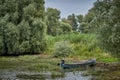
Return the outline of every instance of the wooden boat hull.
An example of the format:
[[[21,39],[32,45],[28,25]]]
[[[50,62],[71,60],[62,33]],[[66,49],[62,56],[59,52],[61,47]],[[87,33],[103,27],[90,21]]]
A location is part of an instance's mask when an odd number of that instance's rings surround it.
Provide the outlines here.
[[[80,67],[93,66],[96,64],[96,60],[90,60],[80,63],[67,64],[61,64],[61,67],[64,69],[76,68]]]

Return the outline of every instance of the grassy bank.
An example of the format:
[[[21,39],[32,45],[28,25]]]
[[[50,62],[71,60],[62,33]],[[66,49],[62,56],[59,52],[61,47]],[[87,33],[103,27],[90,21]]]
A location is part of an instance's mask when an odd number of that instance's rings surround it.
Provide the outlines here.
[[[53,78],[60,77],[64,77],[64,74],[60,72],[63,70],[57,65],[60,61],[62,59],[58,58],[54,58],[49,55],[24,55],[26,56],[12,57],[0,57],[0,72],[3,73],[1,72],[2,70],[4,74],[4,71],[7,71],[7,73],[9,72],[14,73],[14,70],[16,73],[17,71],[16,76],[23,79],[41,79],[42,74],[38,74],[38,73],[51,72],[50,76]],[[93,71],[89,73],[86,74],[92,74],[94,79],[96,78],[98,80],[109,80],[107,79],[112,80],[114,78],[116,79],[114,80],[118,80],[117,79],[119,76],[120,75],[119,70],[112,70],[111,72],[111,68],[112,68],[111,66],[109,70],[109,68],[105,68],[104,66],[101,67],[97,66],[95,71]],[[73,58],[66,58],[64,59],[68,62],[66,63],[73,63],[75,61],[81,61],[81,59],[77,59],[77,60]],[[115,77],[109,77],[114,74]],[[119,67],[120,67],[120,65],[116,65]],[[1,77],[0,75],[0,79],[2,79]],[[114,69],[116,69],[115,67]]]
[[[17,69],[26,70],[33,71],[31,70],[38,71],[47,71],[50,70],[48,71],[53,70],[58,70],[59,69],[59,65],[58,67],[57,64],[59,61],[59,59],[55,59],[54,61],[54,58],[49,58],[42,55],[30,55],[32,56],[28,55],[24,55],[26,56],[12,57],[0,57],[0,66],[1,64],[0,69],[14,69],[12,68]]]
[[[64,75],[65,74],[61,74],[60,71],[61,70],[60,66],[56,65],[60,62],[60,59],[52,58],[50,56],[46,55],[24,55],[26,56],[12,57],[0,57],[0,79],[7,79],[7,78],[3,78],[3,76],[8,76],[8,79],[10,78],[10,80],[11,80],[12,74],[16,75],[17,76],[16,77],[24,79],[41,79],[42,77],[41,78],[42,74],[43,74],[43,76],[44,78],[44,75],[49,76],[51,76],[51,78],[54,77],[63,77]],[[8,75],[7,73],[12,73]],[[48,73],[50,72],[50,74],[47,74]],[[15,76],[13,77],[14,79],[15,77]],[[43,73],[46,73],[44,74]]]
[[[107,62],[116,62],[117,60],[117,58],[112,57],[110,54],[105,52],[101,49],[100,48],[98,44],[97,37],[95,34],[81,34],[69,33],[71,34],[62,35],[54,37],[52,36],[48,36],[46,37],[48,46],[48,48],[45,52],[45,53],[50,55],[54,55],[55,47],[56,49],[55,44],[62,41],[64,41],[69,42],[69,46],[71,46],[73,51],[73,53],[68,55],[67,57],[79,59],[88,59],[95,58],[100,61]],[[62,43],[63,45],[65,44],[63,43]],[[58,51],[61,52],[63,51]]]

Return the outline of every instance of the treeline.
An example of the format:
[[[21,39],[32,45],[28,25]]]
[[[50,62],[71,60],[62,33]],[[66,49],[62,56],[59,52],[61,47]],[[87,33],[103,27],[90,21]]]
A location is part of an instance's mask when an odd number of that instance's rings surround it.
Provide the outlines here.
[[[52,8],[47,8],[45,12],[44,1],[45,0],[0,0],[0,55],[19,54],[23,54],[27,53],[28,54],[41,53],[47,49],[47,44],[45,36],[47,35],[56,36],[63,34],[68,34],[72,32],[77,33],[83,33],[88,34],[92,33],[93,34],[97,34],[100,45],[104,50],[108,51],[114,55],[120,55],[120,11],[119,13],[120,7],[120,1],[118,0],[97,0],[94,4],[93,8],[90,9],[88,13],[84,16],[80,14],[81,15],[75,15],[74,13],[70,15],[67,16],[67,18],[60,18],[60,11],[56,9]]]
[[[54,35],[52,36],[58,35],[62,33],[63,35],[63,33],[65,34],[70,32],[92,34],[90,33],[98,35],[97,36],[98,42],[100,47],[107,52],[112,54],[114,56],[120,58],[117,56],[120,56],[120,24],[120,4],[120,0],[97,0],[94,4],[94,5],[85,16],[81,15],[82,14],[78,15],[72,14],[67,16],[67,18],[64,18],[60,19],[60,11],[56,9],[50,8],[47,9],[46,13],[47,18],[46,18],[48,22],[47,21],[48,25],[47,32],[49,35]],[[69,24],[69,28],[68,26]]]

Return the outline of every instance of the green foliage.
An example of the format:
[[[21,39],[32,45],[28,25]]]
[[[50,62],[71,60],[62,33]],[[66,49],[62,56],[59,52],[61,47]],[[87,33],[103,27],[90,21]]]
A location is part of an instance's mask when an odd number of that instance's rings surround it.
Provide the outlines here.
[[[46,43],[45,38],[44,40],[45,34],[44,34],[46,27],[45,29],[46,25],[43,23],[45,22],[43,22],[39,19],[35,19],[33,23],[32,22],[31,31],[30,43],[31,45],[31,52],[34,53],[40,53],[44,51],[46,47]]]
[[[0,35],[1,45],[0,44],[1,48],[0,53],[2,54],[6,54],[7,55],[9,51],[9,54],[17,53],[16,54],[19,52],[17,50],[19,49],[18,46],[19,48],[18,43],[19,45],[18,39],[19,41],[19,32],[16,26],[17,25],[15,25],[12,23],[8,23],[6,22],[8,21],[4,20],[7,18],[5,17],[4,16],[5,19],[3,19],[0,20],[0,33],[1,31]]]
[[[10,23],[9,22],[6,26],[5,33],[4,34],[6,38],[5,43],[6,41],[7,47],[6,45],[7,49],[6,51],[8,52],[6,53],[13,54],[17,54],[18,53],[19,45],[19,41],[18,43],[19,37],[19,32],[17,28],[14,24]]]
[[[92,9],[88,12],[89,13],[85,15],[84,20],[85,22],[90,23],[93,19],[95,14],[94,13],[92,10]]]
[[[95,18],[96,20],[95,15],[95,13],[93,9],[90,9],[89,11],[84,17],[81,23],[80,24],[80,29],[79,27],[80,31],[82,28],[84,34],[85,33],[95,33],[96,29],[95,28],[95,24],[97,23],[91,24],[94,20]]]
[[[69,20],[65,18],[62,18],[61,21],[65,23],[68,23],[69,25]]]
[[[41,53],[45,50],[46,46],[45,35],[46,31],[45,18],[44,0],[20,0],[22,1],[17,0],[13,0],[9,1],[10,0],[6,0],[4,1],[0,1],[0,44],[0,55],[9,55],[13,54],[14,55],[18,54],[31,53]]]
[[[60,27],[59,29],[59,25],[60,11],[59,10],[51,8],[48,8],[46,12],[47,20],[47,34],[50,35],[55,36],[60,34],[61,32]]]
[[[102,29],[101,27],[101,32],[100,32],[98,37],[102,39],[100,39],[101,44],[100,44],[102,48],[110,52],[115,56],[116,56],[120,55],[120,51],[119,53],[120,49],[119,51],[120,46],[119,43],[120,45],[120,40],[119,36],[120,32],[119,34],[120,28],[120,24],[116,24],[112,27],[111,27],[108,25],[104,25]],[[106,27],[106,28],[105,29],[105,27]],[[105,35],[106,35],[106,36],[105,37]]]
[[[91,21],[92,22],[95,15],[93,10],[92,9],[88,12],[89,13],[84,16],[80,14],[81,15],[74,15],[76,14],[69,15],[67,19],[63,18],[62,21],[66,23],[68,23],[72,26],[72,30],[75,32],[78,31],[76,32],[83,33],[93,33],[95,32],[91,29],[94,29],[94,26],[91,25]]]
[[[88,27],[88,23],[84,22],[81,22],[79,28],[80,33],[87,33],[89,31]]]
[[[30,52],[30,40],[29,42],[30,38],[30,27],[28,22],[24,22],[26,21],[24,20],[18,25],[19,31],[19,48],[21,53],[26,53]]]
[[[75,56],[76,55],[78,57],[85,57],[89,58],[92,57],[96,57],[97,58],[100,53],[101,55],[102,51],[99,47],[97,42],[96,35],[94,34],[73,34],[69,36],[68,39],[69,41],[70,39],[70,41],[74,46],[74,48],[75,54],[70,56]]]
[[[103,49],[109,52],[114,56],[118,57],[119,58],[118,56],[120,56],[120,44],[119,46],[120,42],[120,14],[119,9],[120,11],[120,5],[117,4],[120,4],[120,1],[118,0],[103,0],[101,1],[97,1],[94,5],[93,9],[95,13],[95,17],[96,16],[93,21],[93,24],[97,27],[96,28],[97,32],[99,41],[100,41],[100,44]],[[98,23],[96,24],[94,24],[94,23]]]
[[[109,57],[107,58],[103,58],[99,59],[100,61],[105,62],[118,62],[118,59],[117,58]]]
[[[83,15],[77,15],[77,18],[79,23],[83,22],[83,18],[84,19]]]
[[[72,27],[67,23],[63,22],[60,22],[60,27],[61,29],[63,34],[70,33],[72,31]]]
[[[97,38],[95,34],[82,34],[68,33],[70,34],[66,34],[58,36],[53,37],[51,36],[47,36],[47,43],[48,43],[47,45],[49,46],[46,52],[46,53],[50,54],[54,53],[55,49],[57,53],[58,52],[60,53],[58,54],[63,54],[62,51],[63,50],[60,51],[61,48],[62,49],[62,45],[64,49],[64,39],[66,42],[66,45],[68,45],[72,46],[72,51],[73,49],[74,54],[69,54],[68,53],[69,57],[84,58],[86,59],[91,58],[102,58],[104,55],[102,49],[100,49],[98,43]],[[56,46],[58,42],[60,46],[61,45],[60,50],[59,48],[58,51],[56,48],[58,47],[54,46],[55,44]],[[68,42],[70,43],[67,44],[67,42]],[[59,43],[61,42],[61,44]]]
[[[54,48],[54,57],[64,57],[68,56],[73,53],[73,51],[72,46],[69,45],[71,44],[66,41],[62,41],[60,42],[56,42]]]
[[[35,55],[29,56],[31,55],[23,55],[25,56],[13,57],[0,57],[0,63],[1,61],[0,66],[1,64],[0,69],[1,70],[5,70],[3,69],[8,70],[14,70],[19,72],[22,71],[29,72],[27,71],[32,72],[42,72],[45,71],[43,72],[47,71],[45,72],[50,71],[58,71],[58,73],[60,68],[61,67],[57,66],[57,64],[59,61],[59,59],[55,59],[48,57],[49,58],[44,58],[44,56],[40,55],[42,56]],[[23,67],[24,65],[24,69]],[[19,66],[19,70],[18,68]]]
[[[77,21],[75,14],[71,14],[73,15],[69,15],[68,18],[69,23],[72,27],[72,30],[75,31],[76,31],[78,26]]]

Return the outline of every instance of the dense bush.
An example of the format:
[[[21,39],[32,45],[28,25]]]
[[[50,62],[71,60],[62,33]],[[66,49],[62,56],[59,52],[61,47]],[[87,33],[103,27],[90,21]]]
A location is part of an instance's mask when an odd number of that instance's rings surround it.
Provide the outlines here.
[[[88,57],[86,58],[91,57],[96,57],[96,58],[101,56],[102,58],[103,53],[102,55],[103,51],[99,48],[99,46],[97,42],[97,38],[95,34],[81,34],[69,33],[71,34],[67,34],[54,37],[52,36],[47,36],[47,42],[48,48],[46,52],[46,53],[50,54],[55,53],[52,55],[59,57],[60,54],[60,57],[65,55],[66,57],[66,54],[72,57]],[[68,52],[70,48],[71,49],[70,45],[71,47],[72,45],[72,52],[73,50],[74,54],[71,54],[67,53],[67,50]],[[64,52],[65,50],[66,52]],[[67,47],[69,48],[66,48]]]
[[[56,42],[54,48],[54,57],[64,57],[68,56],[73,53],[73,51],[72,47],[69,42],[65,41],[59,41],[61,42]]]
[[[0,55],[15,55],[27,53],[28,54],[41,53],[46,49],[46,45],[45,36],[46,32],[45,17],[44,0],[0,0]]]

